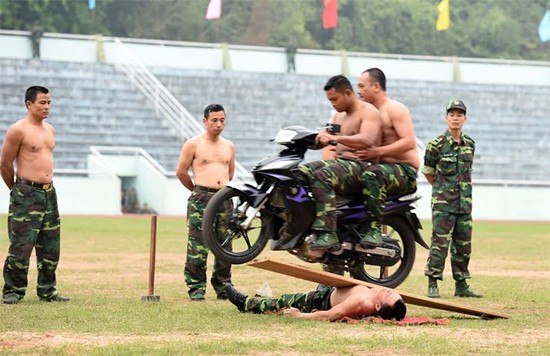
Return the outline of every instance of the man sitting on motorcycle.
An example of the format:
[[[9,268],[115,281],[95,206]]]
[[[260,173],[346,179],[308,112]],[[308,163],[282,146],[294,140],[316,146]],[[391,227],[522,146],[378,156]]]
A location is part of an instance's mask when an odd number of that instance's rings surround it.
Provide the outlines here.
[[[382,243],[381,227],[383,211],[387,194],[403,195],[415,193],[417,186],[417,172],[419,168],[420,162],[412,119],[408,108],[402,103],[387,96],[385,75],[379,68],[371,68],[366,70],[361,74],[358,84],[358,91],[361,99],[374,105],[380,112],[382,123],[382,144],[371,147],[354,152],[354,157],[365,160],[379,158],[380,163],[366,168],[362,175],[363,191],[367,214],[371,221],[371,226],[361,241],[361,246],[378,245]]]
[[[381,287],[369,288],[362,285],[358,285],[351,287],[340,287],[324,288],[306,293],[284,294],[277,298],[250,297],[240,292],[231,285],[227,283],[225,290],[229,300],[242,312],[264,313],[270,311],[278,311],[283,309],[283,314],[301,318],[320,320],[336,321],[348,317],[378,316],[386,320],[402,320],[406,314],[406,306],[400,295],[392,289]]]
[[[412,120],[409,110],[405,105],[388,97],[386,93],[386,76],[379,68],[369,68],[361,74],[358,84],[359,95],[362,100],[372,104],[380,111],[382,142],[378,144],[362,147],[352,151],[344,150],[338,157],[370,161],[379,160],[380,164],[363,165],[364,170],[360,174],[361,178],[359,182],[348,180],[347,185],[339,190],[349,193],[357,190],[359,184],[362,188],[367,214],[371,221],[370,227],[360,242],[361,246],[366,248],[379,246],[382,242],[381,230],[382,214],[387,194],[410,194],[415,192],[417,188],[417,171],[420,163]],[[317,179],[325,179],[326,173],[317,169],[310,173],[313,178],[311,184]],[[323,144],[338,137],[324,132],[320,140]],[[317,196],[314,190],[312,195]]]
[[[313,162],[299,167],[299,172],[305,177],[311,188],[316,208],[316,219],[312,225],[313,237],[312,249],[325,250],[337,250],[341,247],[336,231],[336,194],[342,195],[361,194],[361,174],[371,162],[361,161],[354,155],[354,151],[380,145],[381,141],[381,120],[379,111],[371,104],[361,101],[354,93],[350,81],[344,76],[338,75],[329,79],[324,87],[327,98],[337,112],[333,119],[333,124],[340,125],[340,132],[335,135],[325,131],[320,132],[315,141],[320,145],[337,144],[334,153],[337,159]]]

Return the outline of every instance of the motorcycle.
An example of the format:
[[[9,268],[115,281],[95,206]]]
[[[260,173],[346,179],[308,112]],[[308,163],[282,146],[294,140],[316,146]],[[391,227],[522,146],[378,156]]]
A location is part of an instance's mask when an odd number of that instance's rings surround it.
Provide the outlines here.
[[[298,165],[303,161],[307,150],[315,146],[317,132],[295,125],[282,128],[273,141],[286,147],[277,154],[262,159],[251,171],[256,183],[229,184],[214,195],[207,205],[203,217],[203,235],[208,246],[216,256],[233,264],[242,264],[251,261],[261,253],[271,238],[271,250],[286,251],[307,262],[325,264],[329,270],[349,271],[351,277],[393,289],[401,284],[409,274],[414,264],[417,243],[428,249],[419,231],[422,227],[415,213],[413,203],[421,197],[417,195],[393,196],[387,198],[383,216],[383,242],[381,246],[370,248],[360,247],[360,239],[370,226],[362,196],[337,198],[337,234],[342,246],[336,251],[312,250],[311,226],[316,217],[316,210],[309,186],[302,181],[296,172]]]

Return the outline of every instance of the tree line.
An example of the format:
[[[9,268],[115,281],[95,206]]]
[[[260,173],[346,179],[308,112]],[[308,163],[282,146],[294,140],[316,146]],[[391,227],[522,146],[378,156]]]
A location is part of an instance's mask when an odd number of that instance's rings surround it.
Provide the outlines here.
[[[338,26],[332,30],[322,28],[323,0],[223,0],[221,19],[205,20],[208,0],[95,0],[95,8],[91,11],[88,0],[0,0],[0,28],[10,30],[32,30],[37,27],[46,32],[81,34],[101,34],[108,36],[182,41],[287,47],[379,53],[533,60],[550,61],[550,42],[540,43],[538,35],[538,26],[546,10],[550,8],[550,0],[450,0],[451,26],[449,30],[438,32],[435,28],[438,0],[338,0]]]

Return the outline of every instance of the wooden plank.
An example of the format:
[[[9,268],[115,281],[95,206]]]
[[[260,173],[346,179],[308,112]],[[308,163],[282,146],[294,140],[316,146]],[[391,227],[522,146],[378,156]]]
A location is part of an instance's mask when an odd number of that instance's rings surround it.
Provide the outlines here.
[[[299,265],[285,263],[268,259],[263,260],[253,260],[247,264],[251,266],[314,282],[337,287],[348,287],[356,285],[363,285],[371,288],[380,286],[363,281],[322,271],[313,270]],[[429,298],[408,293],[396,290],[402,297],[405,302],[420,306],[477,316],[488,319],[497,318],[509,318],[508,315],[491,311],[468,307],[436,299]]]

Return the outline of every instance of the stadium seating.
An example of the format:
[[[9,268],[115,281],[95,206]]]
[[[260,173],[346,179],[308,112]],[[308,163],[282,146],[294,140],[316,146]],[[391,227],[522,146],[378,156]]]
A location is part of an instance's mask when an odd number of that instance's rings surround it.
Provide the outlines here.
[[[57,129],[56,168],[85,168],[89,145],[142,146],[169,171],[174,171],[182,142],[170,125],[157,115],[153,106],[112,65],[0,59],[0,127],[3,133],[11,123],[25,114],[23,99],[25,87],[39,83],[52,89],[53,102],[51,120]],[[388,78],[388,95],[408,105],[412,114],[417,136],[423,143],[445,131],[444,108],[449,98],[462,98],[468,107],[468,121],[464,130],[476,140],[476,157],[474,178],[512,180],[549,180],[550,168],[546,163],[546,156],[550,151],[550,126],[548,122],[550,87],[530,86],[511,86],[393,80]],[[269,141],[280,127],[297,124],[313,129],[323,127],[331,115],[331,107],[324,95],[323,86],[328,78],[321,76],[184,69],[155,67],[149,69],[200,122],[204,106],[215,102],[226,106],[227,124],[225,136],[236,143],[238,161],[250,170],[259,159],[277,151],[278,147]],[[310,159],[318,159],[318,153],[313,153]],[[357,77],[351,77],[352,82],[356,83]]]
[[[2,59],[0,63],[0,72],[2,79],[0,86],[0,128],[3,132],[16,120],[25,115],[24,96],[25,89],[31,85],[43,85],[50,89],[52,96],[52,108],[49,120],[56,128],[56,137],[55,168],[82,169],[86,168],[86,159],[90,145],[117,146],[138,146],[143,148],[169,171],[175,169],[182,141],[168,124],[158,117],[152,105],[129,82],[123,74],[118,72],[112,65],[75,63],[44,61],[29,61]]]

